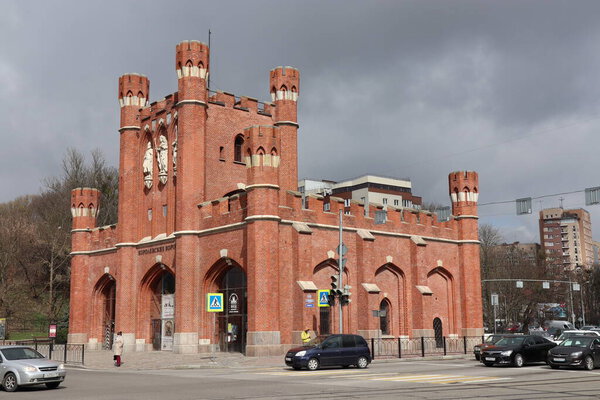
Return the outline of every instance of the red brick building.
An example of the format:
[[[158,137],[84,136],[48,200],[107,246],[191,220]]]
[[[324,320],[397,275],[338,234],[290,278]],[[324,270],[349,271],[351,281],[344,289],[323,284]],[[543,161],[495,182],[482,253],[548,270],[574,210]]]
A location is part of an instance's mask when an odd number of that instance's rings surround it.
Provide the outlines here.
[[[71,296],[69,343],[84,343],[96,349],[109,342],[112,330],[122,330],[127,350],[165,349],[180,353],[216,350],[243,351],[248,355],[280,354],[291,344],[299,342],[299,334],[306,326],[318,332],[337,332],[337,308],[317,307],[317,289],[330,289],[331,275],[337,273],[338,211],[344,208],[344,200],[332,196],[326,213],[322,196],[309,196],[304,207],[297,186],[297,106],[300,72],[288,66],[271,70],[269,86],[273,103],[260,103],[252,98],[208,90],[209,48],[200,42],[186,41],[177,45],[175,62],[179,91],[149,105],[149,78],[132,73],[120,77],[118,96],[121,110],[119,204],[118,225],[96,227],[100,193],[96,189],[83,188],[72,191],[71,205],[73,214]],[[363,204],[354,201],[343,217],[343,239],[348,250],[343,282],[352,286],[351,304],[343,308],[344,331],[372,337],[382,333],[397,336],[433,336],[435,323],[438,335],[478,335],[483,333],[477,224],[478,178],[476,172],[454,172],[448,175],[454,218],[441,223],[429,212],[389,207],[386,224],[374,225],[373,215],[378,206],[372,205],[366,217]],[[208,293],[223,293],[223,312],[209,312]],[[374,318],[371,311],[386,309],[386,319]]]

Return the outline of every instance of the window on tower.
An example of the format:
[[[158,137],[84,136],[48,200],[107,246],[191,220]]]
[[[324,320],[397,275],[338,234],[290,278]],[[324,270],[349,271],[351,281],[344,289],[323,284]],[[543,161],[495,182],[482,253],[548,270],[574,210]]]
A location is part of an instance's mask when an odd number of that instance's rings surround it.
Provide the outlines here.
[[[242,150],[244,142],[243,136],[241,135],[237,135],[235,139],[234,148],[234,161],[237,162],[243,162],[242,157]]]

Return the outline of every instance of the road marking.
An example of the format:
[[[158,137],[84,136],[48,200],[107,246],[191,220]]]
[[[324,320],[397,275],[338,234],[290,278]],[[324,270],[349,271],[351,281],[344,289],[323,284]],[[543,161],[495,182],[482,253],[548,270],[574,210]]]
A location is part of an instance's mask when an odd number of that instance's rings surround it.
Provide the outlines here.
[[[437,384],[462,383],[474,383],[486,381],[492,381],[512,379],[512,378],[472,376],[452,375],[402,375],[400,376],[373,378],[368,378],[369,380],[393,382],[415,382]]]
[[[345,370],[329,371],[325,370],[317,371],[304,371],[286,370],[288,371],[275,372],[277,371],[269,372],[259,372],[259,374],[270,375],[277,375],[308,376],[319,376],[339,374],[347,375],[348,374],[364,374],[369,371],[355,370]]]

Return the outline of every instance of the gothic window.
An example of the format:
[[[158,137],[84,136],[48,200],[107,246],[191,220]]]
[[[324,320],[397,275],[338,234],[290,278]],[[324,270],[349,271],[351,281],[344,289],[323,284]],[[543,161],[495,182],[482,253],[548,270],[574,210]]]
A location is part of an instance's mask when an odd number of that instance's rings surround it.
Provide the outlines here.
[[[237,135],[235,139],[234,148],[234,161],[237,162],[243,162],[242,157],[242,149],[244,142],[243,136],[241,135]]]

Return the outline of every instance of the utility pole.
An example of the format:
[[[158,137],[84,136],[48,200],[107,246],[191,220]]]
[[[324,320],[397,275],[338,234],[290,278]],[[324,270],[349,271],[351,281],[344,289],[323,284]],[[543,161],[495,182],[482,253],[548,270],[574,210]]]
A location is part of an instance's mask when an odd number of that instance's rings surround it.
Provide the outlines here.
[[[339,249],[338,253],[339,259],[338,263],[339,275],[338,280],[340,288],[343,288],[343,283],[344,255],[342,250],[343,248],[343,211],[341,208],[339,211]],[[338,302],[339,322],[339,334],[343,333],[343,308],[342,306],[341,295]]]

